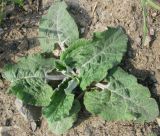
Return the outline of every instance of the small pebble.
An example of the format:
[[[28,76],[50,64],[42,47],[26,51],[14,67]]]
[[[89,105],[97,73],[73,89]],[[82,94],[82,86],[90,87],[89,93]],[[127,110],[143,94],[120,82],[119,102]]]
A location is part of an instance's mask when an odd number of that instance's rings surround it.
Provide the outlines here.
[[[152,17],[156,17],[157,15],[157,13],[155,11],[153,14],[152,12]]]
[[[137,37],[136,40],[135,40],[137,45],[141,45],[142,43],[142,39],[139,37]]]
[[[151,29],[149,31],[151,36],[154,36],[155,34],[155,32],[153,28],[149,28]]]
[[[144,45],[145,47],[149,47],[150,41],[151,43],[151,37],[150,36],[146,36],[145,38]]]
[[[53,2],[53,0],[42,0],[42,8],[44,9],[50,6]]]
[[[34,121],[30,123],[32,131],[35,132],[37,128],[37,126],[36,121],[35,123]]]
[[[15,105],[17,109],[24,118],[26,121],[35,121],[39,120],[39,119],[41,116],[41,108],[40,107],[30,106],[32,105],[23,104],[23,102],[21,100],[17,99],[16,98]]]
[[[0,35],[4,33],[4,31],[1,27],[0,30]]]
[[[22,110],[23,104],[23,102],[21,100],[17,99],[15,101],[15,105],[20,114],[25,118],[26,121],[27,119],[27,117]]]
[[[4,84],[2,80],[0,80],[0,88],[4,88]]]
[[[159,127],[160,127],[160,117],[159,117],[156,119]]]
[[[83,34],[85,32],[85,28],[84,27],[80,29],[81,34]]]

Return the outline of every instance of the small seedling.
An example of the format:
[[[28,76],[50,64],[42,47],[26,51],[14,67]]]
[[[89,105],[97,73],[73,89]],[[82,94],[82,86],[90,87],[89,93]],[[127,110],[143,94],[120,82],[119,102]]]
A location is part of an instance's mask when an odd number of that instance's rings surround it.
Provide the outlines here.
[[[149,6],[153,8],[153,9],[160,10],[160,1],[158,0],[141,0],[141,3],[143,15],[143,45],[148,45],[150,43],[151,39],[148,25],[147,20],[148,15],[147,14],[147,7]]]
[[[40,53],[22,58],[15,64],[9,64],[4,67],[3,73],[3,77],[11,83],[8,91],[19,99],[21,99],[24,103],[37,106],[41,106],[43,109],[43,117],[47,120],[49,128],[53,133],[60,134],[64,133],[73,126],[73,123],[76,122],[78,114],[81,109],[81,105],[85,105],[86,110],[94,115],[99,116],[108,121],[112,121],[121,120],[125,121],[148,122],[153,121],[159,114],[158,106],[155,100],[151,98],[149,89],[138,83],[136,77],[127,73],[123,69],[118,66],[127,50],[128,38],[122,28],[109,28],[103,32],[98,32],[94,33],[93,38],[89,40],[85,39],[79,39],[79,34],[78,29],[73,19],[67,11],[67,5],[63,2],[58,1],[48,9],[48,14],[43,16],[40,22],[39,31],[40,43],[43,51]],[[57,45],[62,49],[62,53],[60,54],[59,59],[54,58],[52,54]]]

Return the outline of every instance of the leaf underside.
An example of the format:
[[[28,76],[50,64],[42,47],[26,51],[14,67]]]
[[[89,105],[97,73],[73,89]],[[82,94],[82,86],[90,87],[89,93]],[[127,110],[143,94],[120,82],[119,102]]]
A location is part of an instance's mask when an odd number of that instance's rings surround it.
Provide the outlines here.
[[[126,35],[121,28],[108,28],[108,30],[100,33],[95,33],[92,41],[90,41],[82,39],[77,41],[70,46],[61,56],[61,60],[65,63],[72,68],[76,68],[78,73],[81,80],[81,81],[80,85],[83,90],[94,81],[98,82],[105,78],[106,74],[107,76],[107,71],[113,67],[118,65],[121,61],[123,56],[127,49],[127,45],[128,39]]]
[[[43,50],[46,51],[51,51],[55,48],[55,44],[57,43],[61,46],[62,45],[63,47],[64,43],[68,45],[79,38],[79,34],[77,26],[73,19],[68,12],[66,8],[67,8],[67,6],[65,2],[57,1],[49,8],[47,15],[43,15],[41,21],[40,20],[39,32],[39,36],[40,44]]]
[[[157,104],[155,100],[151,98],[149,90],[145,87],[137,83],[137,79],[134,76],[130,75],[124,71],[120,68],[118,68],[118,69],[109,76],[108,76],[107,80],[109,83],[109,88],[101,91],[95,90],[86,93],[84,99],[84,103],[88,111],[96,115],[100,116],[106,120],[133,120],[139,122],[149,122],[154,120],[159,114],[158,108]]]
[[[50,103],[53,92],[52,88],[45,82],[45,72],[49,70],[49,71],[54,69],[55,63],[54,59],[45,59],[42,55],[38,54],[36,55],[31,55],[27,57],[21,58],[19,62],[16,64],[9,64],[5,66],[3,73],[3,77],[7,80],[11,82],[10,89],[9,87],[9,92],[13,94],[18,98],[20,99],[25,103],[37,106],[46,106]]]

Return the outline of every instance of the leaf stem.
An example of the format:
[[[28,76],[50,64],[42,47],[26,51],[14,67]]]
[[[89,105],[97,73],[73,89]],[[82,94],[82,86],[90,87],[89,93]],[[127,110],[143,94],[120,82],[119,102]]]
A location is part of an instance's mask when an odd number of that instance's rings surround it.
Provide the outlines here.
[[[106,85],[101,83],[97,83],[95,86],[103,90],[106,89],[108,89],[110,85],[110,83]]]
[[[63,75],[49,75],[45,74],[45,79],[48,80],[57,81],[62,80],[67,76]]]

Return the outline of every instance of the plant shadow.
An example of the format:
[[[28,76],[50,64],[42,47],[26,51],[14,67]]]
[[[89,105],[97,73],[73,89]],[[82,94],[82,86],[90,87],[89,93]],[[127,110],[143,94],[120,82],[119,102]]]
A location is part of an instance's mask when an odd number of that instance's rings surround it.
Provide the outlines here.
[[[89,27],[88,27],[90,24],[92,19],[89,15],[88,13],[84,8],[80,7],[79,2],[79,0],[66,0],[66,2],[68,6],[68,10],[71,15],[74,19],[78,26],[80,34],[80,38],[83,37],[84,37],[88,34],[89,30]]]
[[[122,63],[120,65],[124,70],[133,75],[138,79],[138,83],[139,83],[149,88],[151,95],[151,97],[155,98],[158,104],[160,103],[159,97],[157,93],[156,84],[157,84],[157,80],[153,72],[148,70],[143,69],[139,69],[135,68],[133,64],[132,65],[132,61],[135,57],[136,52],[132,49],[131,44],[132,46],[133,42],[130,37],[129,39],[127,52],[123,58]]]

